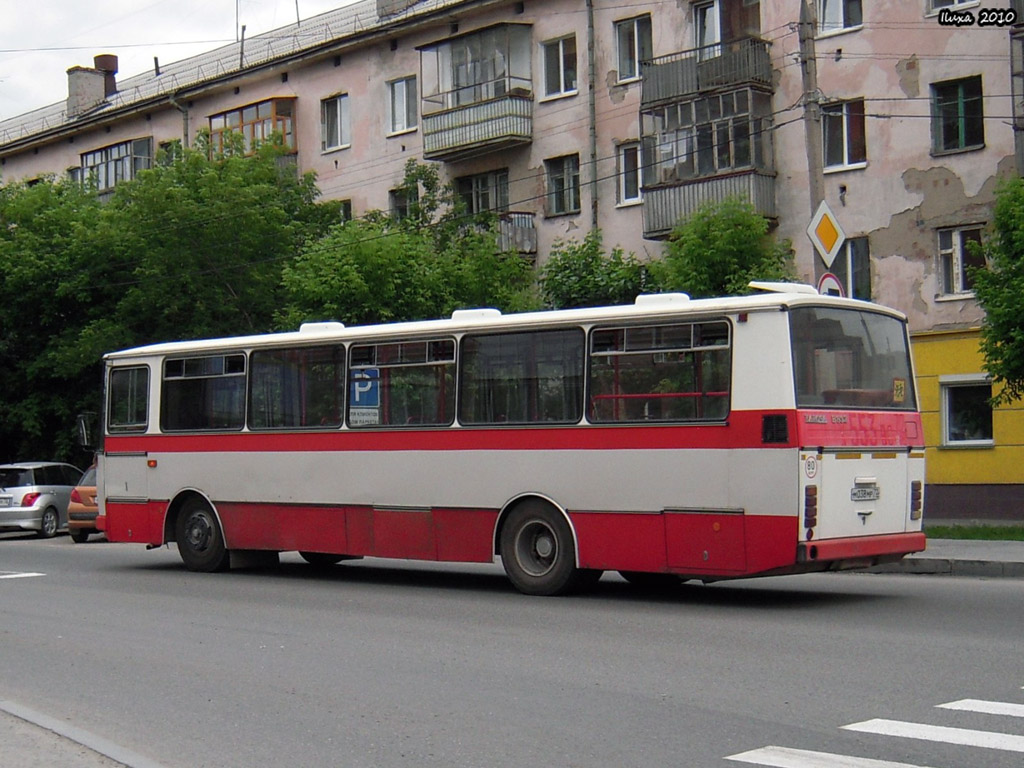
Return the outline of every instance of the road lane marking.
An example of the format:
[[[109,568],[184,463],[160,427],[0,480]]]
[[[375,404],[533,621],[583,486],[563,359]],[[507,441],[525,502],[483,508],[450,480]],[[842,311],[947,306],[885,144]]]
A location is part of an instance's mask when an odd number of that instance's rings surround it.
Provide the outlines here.
[[[45,573],[31,572],[12,572],[0,571],[0,579],[13,579],[45,576]]]
[[[842,755],[774,746],[770,746],[727,757],[724,759],[776,768],[929,768],[925,766]]]
[[[843,729],[868,733],[914,739],[1015,752],[1024,752],[1024,736],[948,727],[882,719],[875,719],[843,726]]]
[[[988,714],[1016,717],[1024,717],[1024,705],[1012,703],[971,699],[964,699],[936,706],[939,708]]]

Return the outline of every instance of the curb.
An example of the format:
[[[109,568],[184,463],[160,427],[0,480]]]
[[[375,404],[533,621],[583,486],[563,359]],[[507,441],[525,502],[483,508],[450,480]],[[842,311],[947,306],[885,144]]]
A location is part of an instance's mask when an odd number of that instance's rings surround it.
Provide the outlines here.
[[[943,558],[909,557],[897,563],[876,566],[868,569],[870,573],[933,575],[968,576],[998,578],[1024,578],[1024,563]]]

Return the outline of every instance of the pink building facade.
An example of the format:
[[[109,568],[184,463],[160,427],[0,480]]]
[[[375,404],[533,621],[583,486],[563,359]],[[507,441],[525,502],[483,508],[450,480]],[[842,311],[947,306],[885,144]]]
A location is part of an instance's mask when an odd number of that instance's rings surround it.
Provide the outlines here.
[[[408,159],[434,162],[474,209],[500,210],[506,243],[542,264],[554,244],[600,228],[605,244],[656,259],[672,227],[705,202],[742,194],[773,222],[777,236],[791,239],[801,279],[901,309],[945,368],[919,374],[931,465],[942,468],[961,449],[1024,456],[1024,416],[1003,413],[981,434],[964,438],[955,425],[962,410],[975,411],[991,384],[960,332],[948,355],[935,351],[945,331],[976,333],[984,317],[970,289],[971,243],[984,238],[999,181],[1021,172],[1024,59],[1019,22],[1024,4],[973,0],[680,0],[668,3],[631,0],[364,0],[321,16],[152,71],[120,79],[115,56],[97,56],[93,66],[70,69],[68,100],[0,122],[0,184],[62,174],[96,180],[102,192],[152,164],[161,146],[178,140],[189,146],[200,131],[240,130],[253,140],[279,129],[293,147],[298,171],[315,171],[324,198],[347,201],[352,216],[402,207],[395,194]],[[1024,461],[999,459],[983,484],[1008,508],[1020,506]],[[814,248],[806,230],[823,202],[846,237],[827,259]],[[929,472],[929,489],[943,515],[946,480]]]

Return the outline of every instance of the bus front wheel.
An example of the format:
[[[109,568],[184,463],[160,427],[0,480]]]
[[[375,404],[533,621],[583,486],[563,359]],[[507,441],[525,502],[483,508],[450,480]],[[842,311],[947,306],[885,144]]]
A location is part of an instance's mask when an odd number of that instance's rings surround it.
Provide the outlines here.
[[[499,548],[504,569],[515,587],[525,594],[546,596],[563,594],[593,582],[600,577],[600,571],[578,570],[575,565],[575,550],[572,533],[568,523],[562,514],[550,506],[539,502],[523,503],[511,512],[501,532]]]
[[[225,546],[223,533],[214,512],[204,501],[193,499],[185,503],[178,517],[176,527],[176,540],[179,553],[185,565],[189,570],[203,572],[215,572],[225,570],[229,564],[229,553]]]

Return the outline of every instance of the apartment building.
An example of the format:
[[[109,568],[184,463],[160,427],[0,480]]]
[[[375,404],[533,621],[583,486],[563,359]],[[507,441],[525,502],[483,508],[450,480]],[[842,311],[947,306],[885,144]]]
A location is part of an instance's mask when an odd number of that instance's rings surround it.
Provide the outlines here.
[[[670,3],[635,0],[364,0],[326,14],[131,77],[118,77],[116,57],[99,54],[91,66],[68,69],[68,99],[0,123],[0,181],[32,180],[48,173],[95,179],[101,193],[152,164],[159,146],[176,140],[190,145],[200,130],[210,130],[215,142],[232,129],[254,142],[277,130],[285,136],[300,171],[315,171],[324,198],[343,200],[353,216],[406,204],[396,193],[408,158],[436,162],[474,210],[498,209],[506,242],[541,263],[558,239],[579,239],[596,226],[608,244],[654,258],[674,224],[706,201],[743,194],[793,243],[800,274],[823,288],[897,307],[911,318],[928,449],[928,512],[934,517],[1021,518],[1024,503],[1024,420],[1020,407],[989,408],[991,385],[976,346],[983,315],[970,289],[971,243],[984,237],[998,183],[1022,168],[1024,72],[1019,5],[976,0],[685,0]]]

